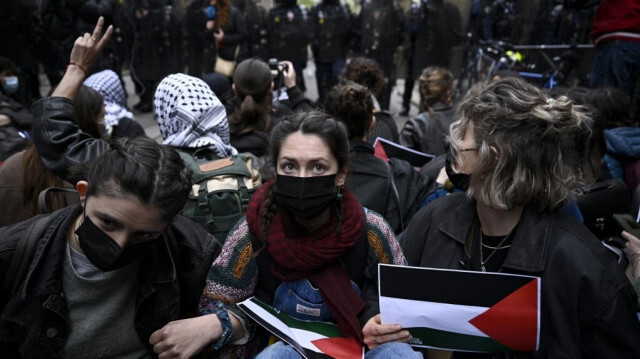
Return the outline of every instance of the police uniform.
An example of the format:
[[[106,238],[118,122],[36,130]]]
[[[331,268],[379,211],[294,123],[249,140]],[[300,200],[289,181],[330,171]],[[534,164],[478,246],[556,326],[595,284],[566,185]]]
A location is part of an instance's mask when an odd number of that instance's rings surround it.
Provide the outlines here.
[[[393,73],[394,68],[394,56],[396,49],[402,42],[404,31],[404,17],[401,9],[395,0],[365,0],[359,17],[360,23],[361,52],[365,56],[376,60],[385,75],[385,84],[379,98],[380,106],[382,110],[388,110],[390,101],[391,89],[395,81]]]
[[[311,39],[312,32],[306,7],[297,5],[296,0],[281,0],[277,6],[270,10],[267,22],[267,30],[269,53],[269,58],[276,58],[280,61],[287,60],[292,62],[296,73],[296,82],[303,92],[306,88],[303,80],[302,71],[306,65],[307,59],[307,47]]]
[[[344,66],[347,53],[353,34],[352,28],[353,24],[352,14],[346,4],[339,0],[323,0],[312,8],[310,15],[311,21],[314,26],[314,33],[313,50],[316,69],[316,77],[317,81],[319,98],[318,102],[322,105],[326,93],[337,83],[341,71]]]

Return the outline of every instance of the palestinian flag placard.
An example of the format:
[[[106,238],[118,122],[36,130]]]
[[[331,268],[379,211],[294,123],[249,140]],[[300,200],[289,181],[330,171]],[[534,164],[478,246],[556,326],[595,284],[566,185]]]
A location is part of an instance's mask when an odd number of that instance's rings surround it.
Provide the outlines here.
[[[539,345],[540,329],[540,291],[541,279],[536,277],[499,273],[490,273],[388,265],[380,264],[379,270],[380,310],[383,324],[399,324],[412,333],[413,339],[410,345],[461,351],[486,352],[519,351],[536,351]]]
[[[401,145],[385,139],[381,137],[377,137],[373,145],[374,149],[374,155],[388,163],[390,158],[396,158],[404,160],[410,163],[414,167],[419,169],[434,158],[435,156],[430,154],[424,153]]]
[[[305,358],[311,359],[320,358],[362,359],[364,355],[364,349],[357,339],[343,335],[334,323],[306,321],[293,318],[256,299],[254,296],[242,302],[238,303],[238,307],[241,309],[255,321],[281,340],[289,344]]]

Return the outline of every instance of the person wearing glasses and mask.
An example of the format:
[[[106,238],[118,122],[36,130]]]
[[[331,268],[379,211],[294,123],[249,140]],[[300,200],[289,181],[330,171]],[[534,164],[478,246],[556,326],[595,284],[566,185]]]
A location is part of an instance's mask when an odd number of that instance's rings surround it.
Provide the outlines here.
[[[574,105],[567,97],[549,98],[540,90],[522,80],[513,78],[494,82],[478,94],[465,98],[450,129],[454,172],[468,176],[468,189],[435,200],[416,214],[405,232],[404,252],[410,265],[445,269],[510,273],[541,277],[540,337],[539,348],[536,352],[515,352],[500,354],[476,354],[454,353],[454,358],[503,358],[640,358],[640,323],[636,317],[636,295],[614,258],[591,232],[575,219],[562,211],[581,179],[577,170],[580,156],[576,154],[574,139],[585,131],[590,131],[591,119],[583,107]]]

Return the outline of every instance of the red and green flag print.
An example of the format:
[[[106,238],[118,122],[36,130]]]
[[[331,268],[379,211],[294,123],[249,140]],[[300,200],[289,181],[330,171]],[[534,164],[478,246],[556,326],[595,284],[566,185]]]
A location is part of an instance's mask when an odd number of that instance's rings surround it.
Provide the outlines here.
[[[538,349],[540,333],[540,278],[536,277],[497,273],[491,273],[384,265],[379,266],[380,307],[383,324],[400,324],[411,332],[414,338],[411,343],[415,346],[475,352],[534,351]]]
[[[293,318],[252,297],[238,304],[241,309],[255,321],[281,340],[289,344],[305,358],[311,359],[320,358],[363,359],[364,349],[356,338],[348,337],[341,333],[338,327],[334,323],[301,320]]]

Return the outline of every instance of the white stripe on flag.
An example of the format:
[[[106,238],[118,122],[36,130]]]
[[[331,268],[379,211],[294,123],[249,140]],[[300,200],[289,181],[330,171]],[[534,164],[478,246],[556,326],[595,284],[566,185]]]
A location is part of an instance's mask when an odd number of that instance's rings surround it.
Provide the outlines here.
[[[300,345],[306,349],[309,349],[322,354],[322,351],[313,344],[312,341],[323,339],[327,339],[327,337],[323,335],[313,332],[301,329],[293,328],[289,328],[293,334],[293,336]]]
[[[417,327],[423,327],[469,335],[487,337],[487,335],[468,322],[473,318],[489,309],[485,307],[470,306],[432,302],[426,302],[390,297],[380,296],[380,303],[381,313],[385,313],[382,319],[382,324],[399,324],[406,328]],[[410,307],[410,311],[406,310]]]

